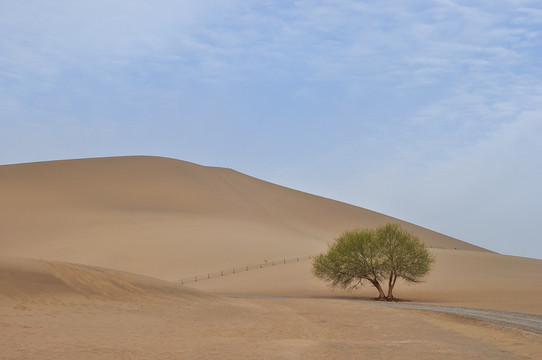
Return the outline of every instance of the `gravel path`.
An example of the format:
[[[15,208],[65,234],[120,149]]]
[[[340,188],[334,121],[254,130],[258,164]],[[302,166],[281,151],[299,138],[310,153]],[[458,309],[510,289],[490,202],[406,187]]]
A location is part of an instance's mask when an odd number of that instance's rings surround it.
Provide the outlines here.
[[[515,327],[527,331],[533,332],[538,334],[542,334],[542,316],[539,315],[500,311],[459,307],[439,306],[431,305],[413,304],[391,303],[378,303],[384,306],[411,309],[433,311],[442,312],[467,317],[498,324]]]
[[[371,304],[390,307],[430,311],[435,311],[457,315],[502,325],[514,327],[526,331],[542,334],[542,316],[538,315],[512,312],[459,307],[399,303],[387,302],[372,302]],[[324,300],[327,298],[311,298],[292,296],[247,295],[235,294],[223,295],[227,297],[250,298],[259,298],[268,299],[279,298],[288,299],[292,298],[309,299]]]

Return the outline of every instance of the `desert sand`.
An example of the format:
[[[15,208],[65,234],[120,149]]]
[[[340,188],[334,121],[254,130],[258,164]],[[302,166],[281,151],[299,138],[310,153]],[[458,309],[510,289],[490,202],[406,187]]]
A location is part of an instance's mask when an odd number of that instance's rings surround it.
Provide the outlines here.
[[[280,260],[313,255],[326,250],[327,244],[344,230],[396,222],[419,236],[438,260],[424,282],[415,286],[398,285],[395,294],[414,303],[491,309],[542,315],[542,260],[507,256],[372,211],[275,185],[228,169],[207,167],[172,159],[152,157],[121,157],[0,165],[0,359],[221,358],[338,358],[505,359],[542,357],[542,336],[525,330],[436,312],[384,307],[368,299],[375,295],[370,286],[350,292],[331,289],[311,274],[311,260],[305,259],[279,264]],[[277,261],[275,265],[180,285],[180,279],[261,263]]]

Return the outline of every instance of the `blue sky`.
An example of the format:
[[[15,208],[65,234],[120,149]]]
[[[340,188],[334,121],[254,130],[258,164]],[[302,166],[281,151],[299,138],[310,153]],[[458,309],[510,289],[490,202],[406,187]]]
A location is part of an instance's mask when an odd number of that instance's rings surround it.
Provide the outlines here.
[[[204,1],[63,1],[0,0],[0,164],[72,158],[142,154],[166,156],[208,165],[229,167],[265,180],[382,212],[502,253],[542,258],[542,160],[542,6],[539,1],[345,1]]]

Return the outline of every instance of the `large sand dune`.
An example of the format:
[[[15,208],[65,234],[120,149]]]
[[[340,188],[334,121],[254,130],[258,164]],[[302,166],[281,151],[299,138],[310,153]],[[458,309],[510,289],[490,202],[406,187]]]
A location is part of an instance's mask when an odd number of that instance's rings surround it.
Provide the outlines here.
[[[268,259],[309,255],[325,250],[328,243],[342,231],[357,227],[369,227],[392,221],[398,222],[418,235],[428,246],[449,249],[484,250],[475,246],[375,212],[275,185],[228,169],[207,167],[172,159],[149,157],[125,157],[59,161],[0,166],[0,227],[2,231],[0,253],[4,255],[63,261],[101,266],[173,280],[184,274],[218,270],[245,263],[255,263]]]
[[[343,230],[397,222],[419,236],[435,255],[438,261],[424,283],[411,288],[399,283],[395,295],[414,301],[442,305],[463,306],[542,314],[542,260],[502,255],[375,212],[268,183],[229,169],[206,167],[177,160],[152,157],[125,157],[60,161],[0,166],[0,359],[81,358],[361,358],[365,357],[439,359],[491,358],[502,359],[542,357],[540,335],[455,317],[401,309],[384,308],[363,300],[375,295],[370,287],[351,293],[332,290],[310,274],[311,260],[303,260],[182,285],[171,280],[275,260],[319,253]],[[285,298],[229,298],[222,294],[277,295]]]

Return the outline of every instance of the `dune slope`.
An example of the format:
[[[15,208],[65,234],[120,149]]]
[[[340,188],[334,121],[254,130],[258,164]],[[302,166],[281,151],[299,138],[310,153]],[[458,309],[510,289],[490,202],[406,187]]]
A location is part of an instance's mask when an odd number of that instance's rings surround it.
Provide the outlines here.
[[[139,298],[166,296],[174,296],[181,301],[199,301],[213,299],[211,295],[170,282],[143,276],[90,266],[50,261],[0,257],[0,298],[4,302],[29,305],[36,304],[48,304],[68,301],[73,302],[92,300],[127,302],[134,301]]]
[[[0,255],[15,256],[93,265],[174,280],[185,274],[214,271],[246,263],[252,264],[268,259],[309,255],[325,250],[329,242],[345,229],[374,226],[392,221],[397,222],[415,233],[430,247],[482,251],[486,250],[426,229],[372,211],[265,182],[229,169],[208,167],[173,159],[153,157],[119,157],[57,161],[0,166],[0,227],[2,234],[0,241]]]

